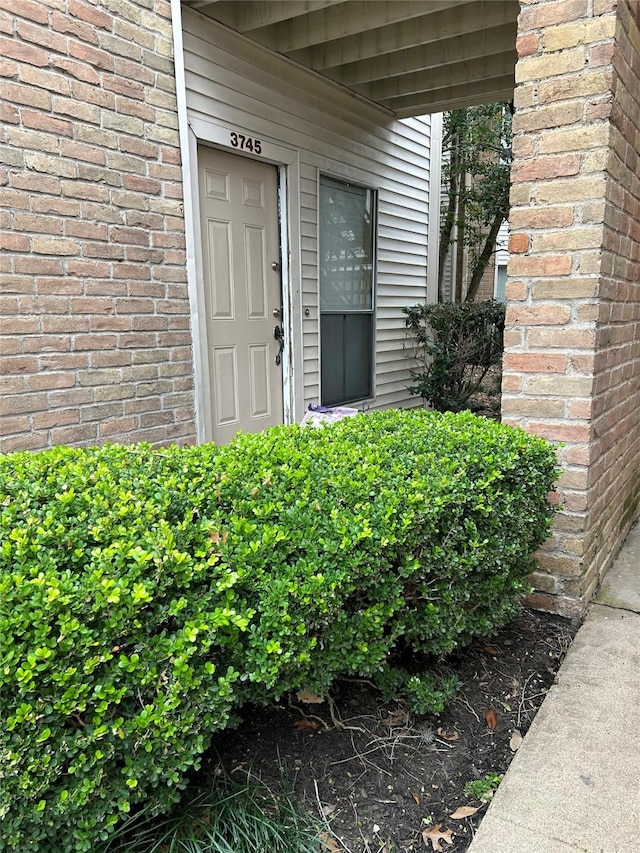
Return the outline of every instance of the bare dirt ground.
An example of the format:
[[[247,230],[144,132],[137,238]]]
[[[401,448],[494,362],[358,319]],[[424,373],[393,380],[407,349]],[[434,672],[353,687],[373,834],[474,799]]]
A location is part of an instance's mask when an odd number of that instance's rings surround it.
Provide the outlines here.
[[[567,620],[526,609],[494,638],[479,640],[434,667],[441,673],[456,673],[462,687],[439,716],[413,716],[401,701],[385,701],[368,681],[348,680],[337,682],[330,698],[321,703],[305,704],[293,695],[272,706],[245,709],[240,727],[220,734],[206,760],[210,771],[220,764],[237,779],[259,779],[271,788],[278,788],[285,776],[305,808],[324,824],[323,838],[329,853],[405,853],[428,850],[461,853],[467,849],[492,795],[489,789],[483,799],[478,788],[494,789],[498,777],[504,773],[543,700],[577,627]],[[468,783],[488,780],[470,791]]]

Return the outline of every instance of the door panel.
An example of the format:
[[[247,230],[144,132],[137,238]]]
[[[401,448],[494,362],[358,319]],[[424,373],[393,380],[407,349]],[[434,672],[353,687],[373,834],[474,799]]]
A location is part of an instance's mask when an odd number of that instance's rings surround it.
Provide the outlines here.
[[[234,287],[232,257],[231,230],[229,223],[212,220],[207,220],[208,246],[207,263],[209,275],[208,280],[209,285],[212,319],[233,319],[234,298],[233,293]],[[207,276],[205,271],[205,281]]]
[[[275,362],[280,346],[274,338],[274,328],[279,319],[281,308],[281,287],[279,267],[277,177],[276,167],[235,155],[200,146],[199,158],[200,205],[208,349],[211,381],[211,420],[214,442],[227,443],[237,431],[255,432],[283,422],[282,367]]]
[[[269,369],[269,362],[272,357],[268,347],[261,345],[253,345],[249,347],[250,359],[250,380],[249,384],[251,395],[251,416],[255,418],[270,416]]]
[[[266,319],[267,303],[267,277],[265,267],[266,250],[265,245],[265,229],[254,226],[245,226],[244,238],[248,317],[252,319]]]
[[[215,427],[221,427],[230,423],[237,423],[239,418],[237,368],[237,352],[235,347],[212,347],[214,394]]]

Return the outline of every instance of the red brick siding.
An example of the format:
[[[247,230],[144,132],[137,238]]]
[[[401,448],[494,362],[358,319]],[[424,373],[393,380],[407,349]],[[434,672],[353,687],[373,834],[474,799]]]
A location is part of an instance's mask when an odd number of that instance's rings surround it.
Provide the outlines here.
[[[510,257],[503,393],[503,419],[565,444],[558,452],[563,469],[557,500],[563,505],[554,534],[540,554],[540,570],[533,578],[539,591],[532,603],[571,614],[581,612],[638,512],[640,429],[639,240],[638,153],[640,149],[638,83],[640,43],[628,0],[525,2],[519,20],[519,60],[516,71],[514,134],[515,161],[512,178],[511,240],[525,250]]]
[[[587,555],[588,560],[596,564],[600,576],[610,566],[618,544],[640,512],[640,31],[629,2],[620,2],[618,8],[618,24],[613,62],[615,73],[611,111],[611,143],[609,155],[602,264],[602,275],[595,362],[595,389],[593,405],[594,440],[590,482],[595,533]]]
[[[96,3],[70,0],[68,5],[27,0],[0,0],[0,141],[0,284],[1,288],[0,369],[0,451],[64,444],[82,445],[110,441],[192,442],[195,438],[192,354],[185,262],[184,221],[169,3],[158,0],[110,0]]]

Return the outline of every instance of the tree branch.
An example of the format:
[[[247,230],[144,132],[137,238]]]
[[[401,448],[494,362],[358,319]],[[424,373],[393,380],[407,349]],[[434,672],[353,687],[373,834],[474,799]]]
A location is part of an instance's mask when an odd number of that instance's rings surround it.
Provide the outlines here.
[[[483,249],[474,266],[465,301],[473,301],[476,296],[483,276],[491,256],[494,250],[500,228],[505,219],[503,213],[499,212],[495,216],[485,242]]]

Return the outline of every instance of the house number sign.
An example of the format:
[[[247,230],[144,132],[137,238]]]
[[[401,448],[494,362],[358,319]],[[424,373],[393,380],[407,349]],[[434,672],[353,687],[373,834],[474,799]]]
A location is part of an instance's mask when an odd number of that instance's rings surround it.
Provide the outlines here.
[[[262,141],[256,138],[244,135],[234,131],[230,132],[230,143],[232,147],[242,150],[244,150],[258,154],[262,154]]]

